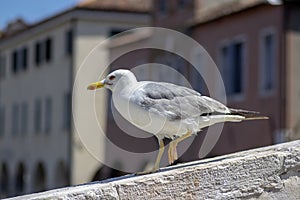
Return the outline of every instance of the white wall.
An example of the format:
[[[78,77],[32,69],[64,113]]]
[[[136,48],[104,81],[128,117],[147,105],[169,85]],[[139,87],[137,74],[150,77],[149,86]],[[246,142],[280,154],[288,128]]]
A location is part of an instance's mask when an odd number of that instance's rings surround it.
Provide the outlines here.
[[[64,130],[62,124],[64,107],[63,100],[65,93],[70,92],[70,61],[70,57],[66,56],[64,52],[64,47],[65,31],[69,29],[69,24],[59,24],[59,25],[48,27],[47,31],[41,30],[39,32],[35,30],[28,30],[33,34],[21,35],[0,42],[0,46],[1,52],[6,54],[6,69],[7,73],[5,78],[0,81],[0,86],[1,96],[0,105],[5,107],[5,131],[4,135],[0,137],[0,165],[6,163],[9,167],[9,175],[11,191],[13,195],[15,188],[15,179],[17,166],[21,161],[25,167],[25,192],[33,192],[32,181],[36,166],[39,162],[44,164],[46,172],[47,188],[53,188],[56,184],[54,179],[56,171],[56,165],[61,160],[67,167],[69,164],[69,130]],[[52,101],[52,118],[51,131],[48,133],[42,132],[36,133],[34,129],[34,112],[36,99],[41,99],[42,105],[42,131],[44,126],[45,112],[45,102],[47,97],[51,97]],[[13,104],[21,105],[25,101],[28,105],[28,111],[27,121],[28,130],[26,134],[21,132],[17,135],[12,135],[11,131],[13,122],[12,115],[12,108]],[[52,58],[49,63],[41,64],[38,68],[35,64],[35,43],[39,40],[44,40],[48,37],[52,38]],[[26,71],[21,71],[16,74],[12,74],[11,67],[11,55],[13,50],[23,47],[25,45],[28,49],[28,66]],[[19,122],[23,119],[19,116]]]

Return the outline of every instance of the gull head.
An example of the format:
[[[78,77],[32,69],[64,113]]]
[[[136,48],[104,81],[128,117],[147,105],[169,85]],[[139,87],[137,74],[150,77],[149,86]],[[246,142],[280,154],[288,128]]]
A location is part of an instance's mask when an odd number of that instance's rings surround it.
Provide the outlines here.
[[[87,88],[89,90],[94,90],[105,87],[106,88],[111,90],[112,91],[118,90],[128,86],[137,82],[135,75],[130,71],[128,70],[123,69],[120,69],[116,70],[107,75],[106,78],[100,81],[89,84]]]

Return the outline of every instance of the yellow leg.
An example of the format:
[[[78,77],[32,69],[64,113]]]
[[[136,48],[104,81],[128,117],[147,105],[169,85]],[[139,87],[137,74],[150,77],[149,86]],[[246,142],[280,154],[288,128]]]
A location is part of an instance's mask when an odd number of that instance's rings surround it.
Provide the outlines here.
[[[164,143],[162,139],[158,140],[159,142],[159,152],[154,166],[153,171],[153,172],[158,170],[159,169],[159,165],[164,151]]]
[[[173,141],[171,142],[175,142],[177,144],[182,141],[186,139],[192,135],[192,132],[187,132],[187,133]]]
[[[172,157],[171,152],[172,147],[171,143],[169,143],[168,154],[168,161],[170,165],[171,163],[170,164],[171,159],[171,155]]]
[[[178,138],[175,140],[170,142],[168,152],[168,156],[169,164],[175,163],[173,162],[178,159],[177,151],[176,147],[177,149],[177,144],[182,141],[186,139],[192,135],[192,133],[191,132],[187,132],[187,133],[179,138]]]
[[[153,168],[151,170],[137,173],[138,174],[146,174],[155,172],[159,170],[159,166],[164,150],[164,143],[162,139],[160,139],[158,140],[159,144],[159,150],[158,155],[156,159],[156,161]]]
[[[177,149],[177,144],[179,143],[174,143],[173,146],[172,151],[173,149],[173,154],[172,152],[173,156],[173,162],[172,162],[173,164],[175,160],[176,161],[178,158],[177,151],[176,147]]]
[[[177,157],[176,146],[173,145],[175,144],[171,141],[169,144],[168,153],[168,158],[169,164],[171,164],[177,159],[174,157]]]

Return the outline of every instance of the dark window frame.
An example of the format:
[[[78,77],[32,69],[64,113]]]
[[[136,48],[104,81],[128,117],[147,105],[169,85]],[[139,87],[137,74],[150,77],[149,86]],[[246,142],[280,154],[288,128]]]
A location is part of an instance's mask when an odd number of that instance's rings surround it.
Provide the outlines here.
[[[23,102],[21,106],[21,129],[22,135],[23,135],[27,134],[28,130],[28,104],[25,102]]]
[[[243,40],[235,40],[227,44],[222,46],[221,49],[221,58],[222,74],[224,82],[226,93],[229,97],[232,96],[236,96],[243,95],[245,91],[245,83],[244,79],[245,79],[244,73],[245,69],[245,60],[246,42]]]
[[[35,100],[34,115],[34,130],[36,134],[39,134],[42,130],[42,103],[41,99],[37,99]]]
[[[38,40],[35,44],[35,55],[34,53],[35,57],[35,65],[38,66],[41,64],[41,44]]]
[[[261,92],[264,93],[271,92],[275,89],[276,85],[276,72],[275,74],[276,68],[276,60],[275,62],[276,56],[276,37],[274,32],[270,32],[263,35],[262,40],[262,49],[263,53],[260,55],[263,55],[262,62],[263,71],[262,72],[262,77],[263,75],[261,82],[262,82],[261,87]]]
[[[15,136],[19,134],[20,132],[20,109],[19,105],[15,103],[15,104],[12,105],[12,109],[11,122],[11,127],[12,135]]]
[[[158,0],[157,3],[158,1],[157,5],[158,3],[158,10],[160,14],[166,15],[168,12],[168,4],[167,0]]]
[[[66,31],[65,36],[65,51],[66,55],[71,55],[73,54],[74,36],[74,32],[71,28],[70,30]]]
[[[7,70],[6,65],[7,64],[6,61],[7,58],[5,54],[1,54],[1,51],[0,54],[0,80],[6,77]]]
[[[53,50],[52,52],[53,47],[53,43],[51,38],[49,36],[45,41],[44,43],[45,47],[44,46],[45,50],[44,49],[45,53],[45,60],[46,62],[50,62],[52,58],[52,54]]]
[[[35,44],[35,55],[34,53],[35,59],[35,64],[38,68],[41,64],[45,63],[48,63],[52,61],[54,56],[53,51],[54,44],[53,39],[52,37],[47,37],[46,39],[37,41]]]
[[[45,110],[44,115],[45,113],[45,119],[44,117],[45,121],[44,120],[45,127],[45,132],[48,133],[50,132],[52,128],[53,116],[53,102],[51,97],[47,97],[45,101]]]
[[[13,74],[17,74],[18,70],[18,51],[16,50],[15,49],[12,53],[11,58],[11,62],[12,72]]]
[[[27,47],[23,47],[21,50],[22,54],[21,52],[22,56],[22,60],[21,62],[22,64],[21,65],[24,71],[25,70],[26,70],[28,66],[28,48]]]

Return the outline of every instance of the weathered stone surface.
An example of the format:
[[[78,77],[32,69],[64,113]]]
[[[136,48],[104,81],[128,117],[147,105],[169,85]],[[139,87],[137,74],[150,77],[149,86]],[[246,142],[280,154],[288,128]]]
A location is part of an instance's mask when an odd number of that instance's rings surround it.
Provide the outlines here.
[[[137,176],[131,175],[105,181],[91,183],[84,185],[65,188],[24,196],[14,198],[17,199],[123,199],[217,199],[286,199],[293,200],[300,199],[300,141],[286,143],[232,154],[178,165],[162,169],[160,172],[142,176]]]

